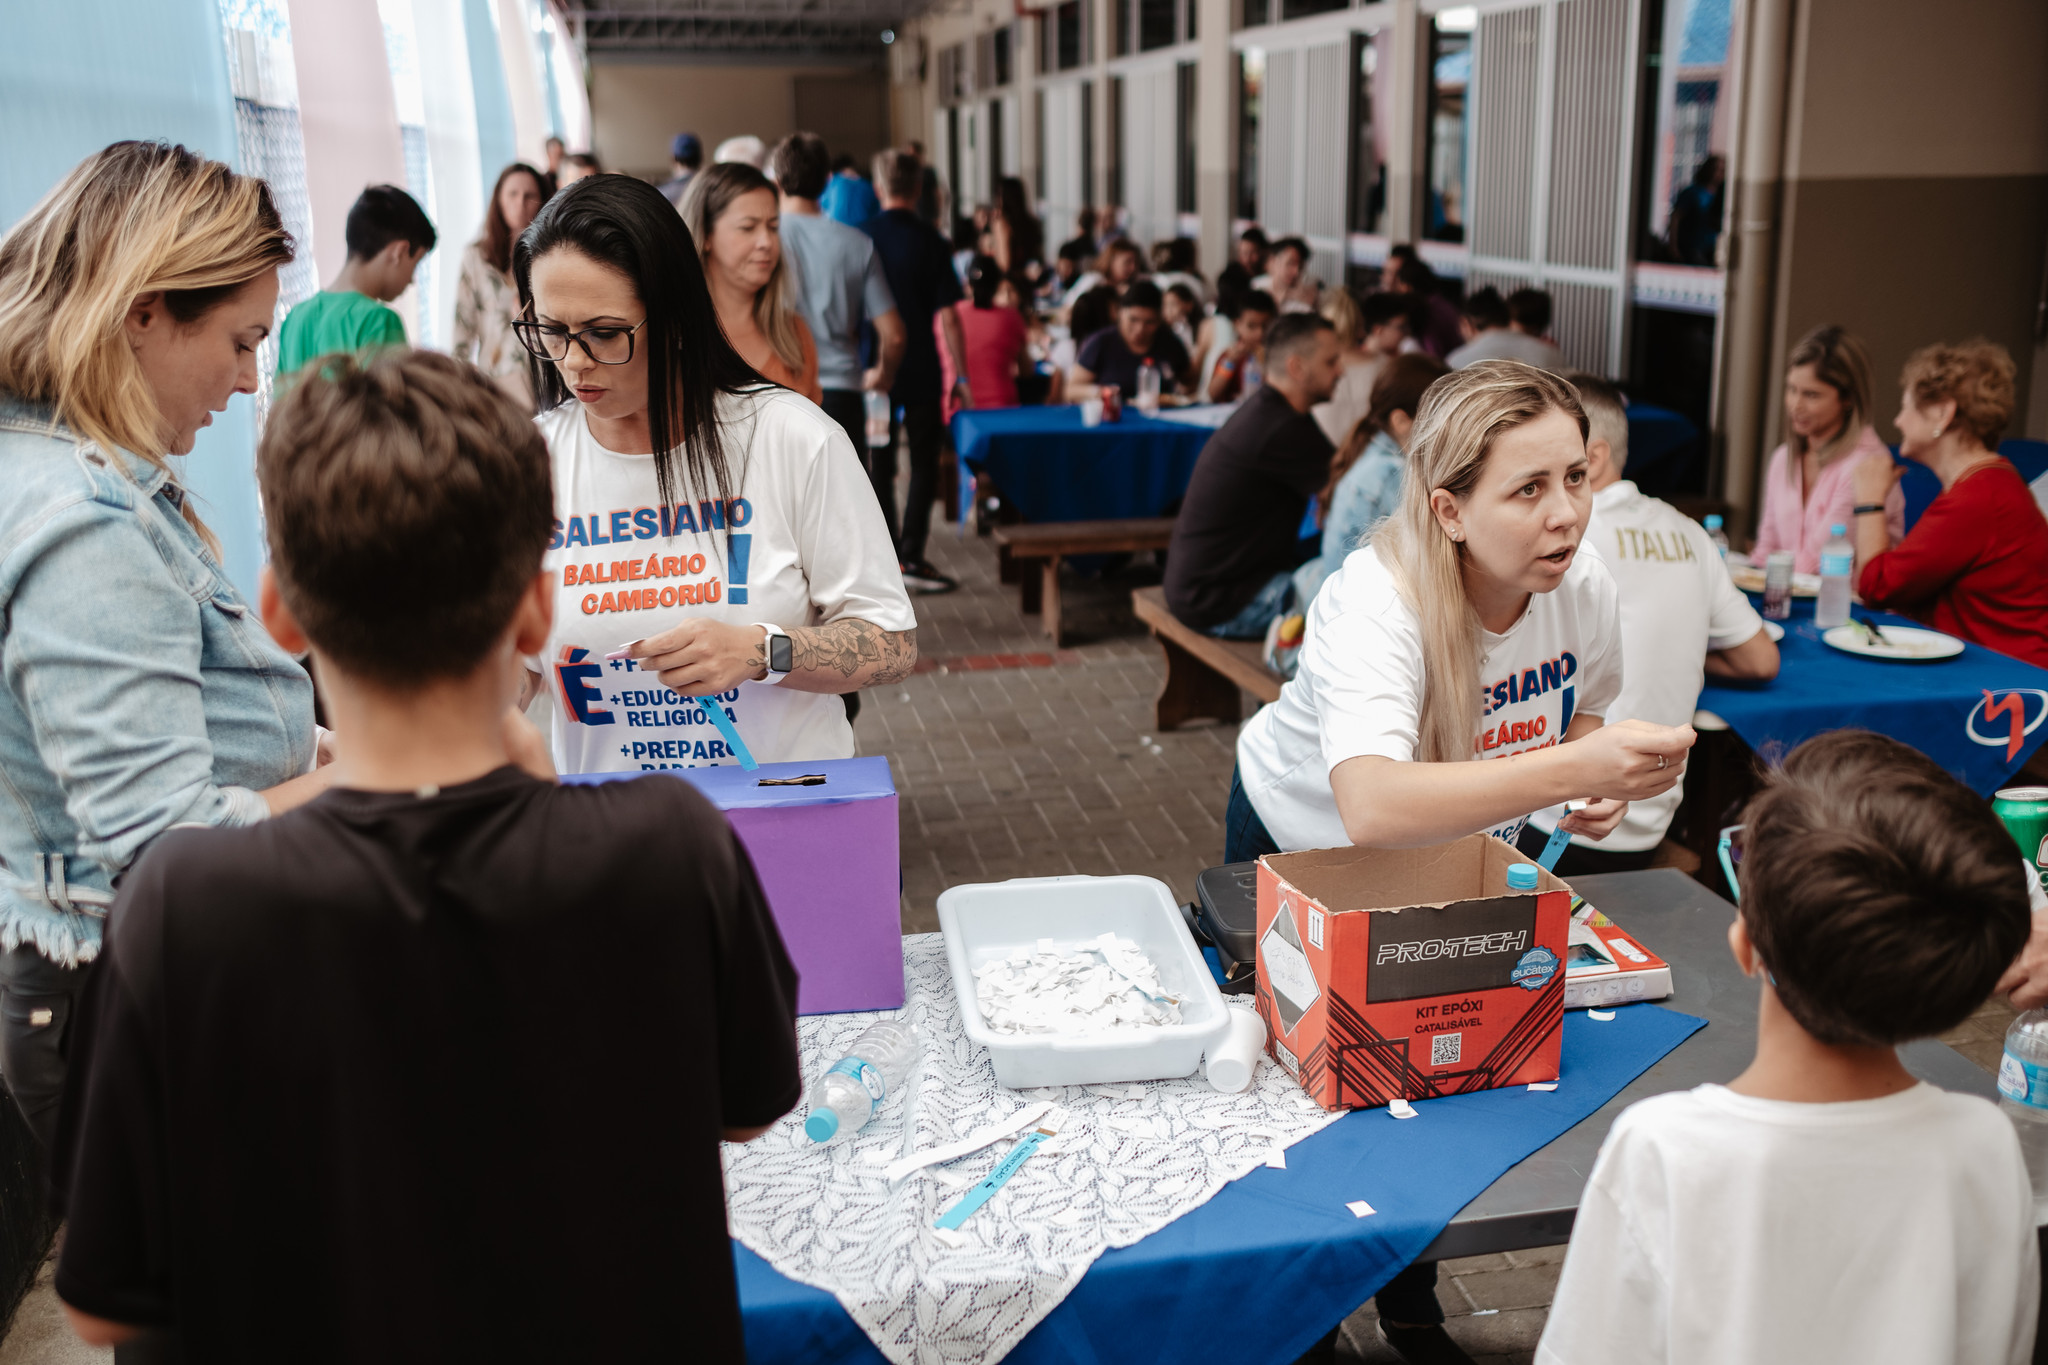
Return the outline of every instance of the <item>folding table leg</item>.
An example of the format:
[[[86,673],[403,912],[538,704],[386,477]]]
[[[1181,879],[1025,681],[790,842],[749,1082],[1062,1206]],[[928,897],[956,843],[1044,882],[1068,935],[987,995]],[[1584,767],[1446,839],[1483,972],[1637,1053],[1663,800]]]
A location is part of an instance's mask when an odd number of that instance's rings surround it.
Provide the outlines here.
[[[1206,719],[1235,724],[1241,717],[1241,701],[1236,683],[1172,640],[1154,632],[1165,654],[1166,674],[1155,702],[1156,728],[1162,732],[1176,730],[1191,720]]]

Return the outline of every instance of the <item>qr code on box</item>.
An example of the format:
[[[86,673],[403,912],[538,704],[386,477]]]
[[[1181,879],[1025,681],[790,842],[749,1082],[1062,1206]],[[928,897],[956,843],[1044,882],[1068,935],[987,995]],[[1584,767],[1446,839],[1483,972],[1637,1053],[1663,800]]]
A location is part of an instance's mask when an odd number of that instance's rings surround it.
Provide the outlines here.
[[[1442,1066],[1460,1064],[1462,1033],[1454,1032],[1434,1036],[1431,1041],[1431,1066]]]

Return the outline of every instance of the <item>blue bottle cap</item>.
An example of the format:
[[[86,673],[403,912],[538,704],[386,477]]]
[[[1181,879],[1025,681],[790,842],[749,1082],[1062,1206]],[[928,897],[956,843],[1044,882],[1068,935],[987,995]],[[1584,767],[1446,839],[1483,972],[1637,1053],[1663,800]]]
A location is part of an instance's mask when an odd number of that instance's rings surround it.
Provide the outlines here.
[[[805,1134],[814,1141],[821,1144],[828,1142],[836,1135],[839,1125],[839,1118],[836,1112],[829,1108],[822,1108],[812,1112],[805,1121]]]
[[[1830,527],[1831,536],[1838,539],[1846,536],[1847,529],[1845,525],[1835,524]]]
[[[1510,890],[1521,891],[1531,891],[1536,889],[1538,884],[1538,868],[1533,864],[1524,863],[1514,865],[1507,869],[1507,885]]]
[[[1720,529],[1724,524],[1722,516],[1718,514],[1708,514],[1703,521],[1704,528],[1711,530]]]

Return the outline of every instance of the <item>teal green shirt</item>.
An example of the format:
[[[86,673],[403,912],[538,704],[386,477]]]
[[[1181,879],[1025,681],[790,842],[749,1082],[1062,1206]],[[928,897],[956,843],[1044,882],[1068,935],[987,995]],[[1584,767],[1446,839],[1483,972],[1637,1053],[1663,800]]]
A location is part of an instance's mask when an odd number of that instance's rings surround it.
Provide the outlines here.
[[[360,293],[323,291],[293,307],[280,330],[278,376],[290,376],[319,356],[340,352],[361,356],[384,348],[409,344],[402,322],[396,311]]]

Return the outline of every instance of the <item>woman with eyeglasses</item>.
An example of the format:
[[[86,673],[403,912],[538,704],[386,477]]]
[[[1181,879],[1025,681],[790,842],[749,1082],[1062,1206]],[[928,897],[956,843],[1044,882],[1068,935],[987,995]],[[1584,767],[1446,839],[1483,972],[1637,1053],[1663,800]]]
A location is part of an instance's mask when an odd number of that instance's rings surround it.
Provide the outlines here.
[[[555,763],[564,772],[631,771],[711,766],[739,761],[718,720],[735,727],[743,747],[759,762],[850,757],[855,746],[841,694],[907,676],[916,658],[914,618],[880,508],[845,433],[813,404],[762,377],[726,339],[684,222],[655,188],[627,176],[601,176],[576,183],[544,207],[519,243],[514,260],[525,315],[514,329],[530,352],[553,462],[558,533],[546,561],[559,577],[553,631],[539,665],[555,703]]]
[[[798,283],[784,264],[779,228],[780,209],[776,188],[758,169],[742,163],[723,163],[696,174],[677,209],[697,246],[719,323],[731,345],[760,375],[821,403],[823,398],[815,340],[798,307]]]

